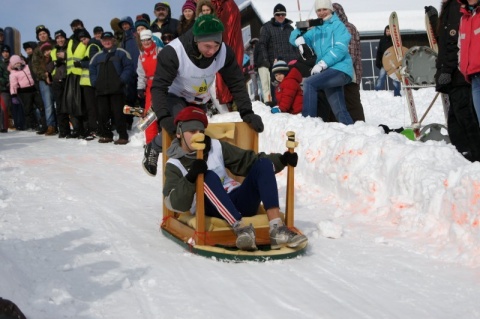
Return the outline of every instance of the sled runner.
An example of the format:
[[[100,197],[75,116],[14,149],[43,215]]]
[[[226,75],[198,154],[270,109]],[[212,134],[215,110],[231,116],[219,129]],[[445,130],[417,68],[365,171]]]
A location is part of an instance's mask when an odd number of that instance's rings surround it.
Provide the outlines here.
[[[195,215],[185,212],[180,214],[172,211],[163,204],[163,217],[161,229],[165,235],[193,253],[207,257],[211,257],[221,260],[243,261],[247,260],[260,261],[293,258],[305,252],[308,243],[302,244],[295,248],[282,247],[276,250],[270,249],[269,223],[266,213],[261,205],[256,215],[251,217],[244,217],[243,221],[247,224],[251,224],[255,227],[257,251],[242,251],[235,247],[236,237],[232,229],[227,222],[222,219],[205,216],[203,202],[203,175],[199,175],[197,182],[197,211]],[[205,134],[213,138],[224,140],[241,148],[258,151],[258,134],[247,123],[241,122],[234,123],[209,123]],[[294,207],[293,178],[294,168],[288,165],[287,180],[287,188],[285,222],[286,226],[299,232],[294,226]],[[296,145],[294,132],[288,132],[287,148],[292,152]],[[163,150],[167,150],[172,141],[167,131],[162,131]],[[168,159],[165,152],[162,152],[163,169]],[[241,182],[244,178],[231,175],[236,180]],[[203,151],[198,151],[197,157],[201,155]]]

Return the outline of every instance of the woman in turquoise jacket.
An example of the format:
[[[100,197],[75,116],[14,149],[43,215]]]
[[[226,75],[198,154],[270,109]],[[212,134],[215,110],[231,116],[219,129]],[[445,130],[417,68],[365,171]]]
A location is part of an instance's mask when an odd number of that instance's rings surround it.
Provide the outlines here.
[[[346,125],[353,124],[353,120],[347,110],[344,95],[343,86],[351,82],[353,77],[353,63],[348,51],[348,47],[351,36],[345,26],[333,11],[331,0],[315,0],[315,7],[317,17],[323,19],[323,25],[317,26],[310,29],[302,35],[301,30],[296,29],[291,33],[289,41],[293,45],[297,46],[301,51],[303,47],[302,44],[306,44],[314,50],[317,56],[316,64],[311,71],[311,76],[305,79],[303,84],[304,94],[302,115],[305,116],[317,117],[317,90],[324,90],[325,93],[334,114],[338,121]]]

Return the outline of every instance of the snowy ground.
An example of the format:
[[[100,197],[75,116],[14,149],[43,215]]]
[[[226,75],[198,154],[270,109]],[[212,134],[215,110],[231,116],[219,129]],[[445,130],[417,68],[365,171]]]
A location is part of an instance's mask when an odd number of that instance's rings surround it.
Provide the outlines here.
[[[285,114],[271,115],[266,105],[256,102],[253,109],[264,118],[265,132],[260,135],[260,150],[284,152],[286,130],[294,130],[300,144],[297,150],[301,160],[296,170],[296,225],[310,238],[307,254],[297,259],[262,263],[224,263],[192,255],[160,233],[162,198],[161,171],[156,178],[148,177],[141,168],[143,135],[135,130],[130,136],[131,142],[125,146],[39,136],[25,132],[12,132],[0,135],[0,296],[12,300],[32,319],[73,318],[310,318],[480,318],[480,270],[480,164],[467,162],[453,147],[442,142],[413,142],[398,134],[383,135],[377,125],[381,123],[394,128],[408,124],[409,118],[401,98],[393,98],[392,92],[361,92],[367,122],[348,127]],[[435,94],[431,88],[414,92],[421,116]],[[436,104],[424,123],[444,123],[441,106]],[[286,174],[281,172],[278,178],[282,203],[285,195]],[[212,121],[240,120],[237,113],[213,117]]]

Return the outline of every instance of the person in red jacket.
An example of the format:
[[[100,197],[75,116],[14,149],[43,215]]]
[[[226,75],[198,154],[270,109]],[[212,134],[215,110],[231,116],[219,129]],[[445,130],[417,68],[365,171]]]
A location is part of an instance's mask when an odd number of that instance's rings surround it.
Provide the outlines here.
[[[210,0],[215,7],[215,13],[222,22],[225,28],[224,29],[222,37],[225,44],[231,47],[235,53],[237,62],[240,67],[243,65],[244,50],[244,46],[242,34],[241,19],[240,10],[234,0]],[[217,77],[215,82],[216,88],[216,97],[219,101],[220,104],[226,104],[230,107],[233,102],[233,98],[221,75],[217,72]]]
[[[459,41],[458,45],[460,50],[459,55],[459,67],[468,82],[471,82],[472,87],[473,104],[480,124],[480,61],[478,57],[480,54],[480,31],[480,11],[479,0],[459,0],[462,6],[460,10],[463,15],[461,19],[459,30]]]
[[[303,91],[300,85],[303,79],[301,73],[296,67],[292,67],[290,70],[286,62],[282,60],[277,60],[272,67],[272,73],[275,79],[279,83],[275,90],[275,94],[277,101],[277,106],[274,106],[271,111],[273,113],[279,113],[281,112],[295,114],[301,113],[303,102]]]

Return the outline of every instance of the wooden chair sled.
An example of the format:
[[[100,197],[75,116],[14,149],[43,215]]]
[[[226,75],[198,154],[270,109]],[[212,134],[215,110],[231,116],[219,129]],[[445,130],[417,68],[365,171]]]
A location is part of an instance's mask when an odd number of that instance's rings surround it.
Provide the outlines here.
[[[161,226],[162,233],[193,253],[206,257],[211,257],[219,260],[242,261],[250,260],[261,261],[293,258],[304,253],[307,247],[307,242],[295,248],[284,247],[277,250],[270,249],[269,228],[268,218],[261,204],[257,215],[243,218],[246,223],[252,223],[256,232],[256,244],[259,249],[255,252],[238,250],[235,245],[236,237],[232,229],[226,221],[218,218],[205,216],[203,199],[203,174],[197,178],[197,212],[193,216],[190,212],[178,213],[169,210],[163,203],[163,218]],[[237,122],[233,123],[209,123],[205,134],[213,138],[223,140],[245,149],[250,149],[258,152],[258,134],[244,122]],[[294,168],[288,165],[285,224],[290,228],[300,233],[294,226]],[[162,160],[164,169],[167,159],[166,152],[172,141],[170,136],[165,130],[162,132],[163,144]],[[297,143],[293,132],[288,132],[287,148],[292,152]],[[231,176],[241,183],[243,177]]]

